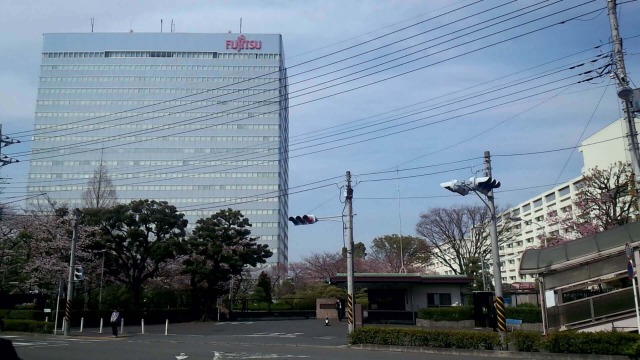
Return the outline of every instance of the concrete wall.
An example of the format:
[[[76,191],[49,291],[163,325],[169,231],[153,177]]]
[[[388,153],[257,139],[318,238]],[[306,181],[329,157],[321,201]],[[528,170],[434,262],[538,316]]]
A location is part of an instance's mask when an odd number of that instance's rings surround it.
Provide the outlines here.
[[[338,319],[338,316],[336,308],[336,298],[325,298],[321,299],[316,299],[316,319],[324,319],[328,317],[330,319]]]

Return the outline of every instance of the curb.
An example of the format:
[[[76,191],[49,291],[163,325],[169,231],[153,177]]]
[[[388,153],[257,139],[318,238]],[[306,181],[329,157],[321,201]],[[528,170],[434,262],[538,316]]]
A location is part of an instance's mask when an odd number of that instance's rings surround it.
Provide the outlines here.
[[[581,360],[585,359],[598,360],[629,360],[629,357],[621,355],[606,355],[584,354],[553,353],[543,352],[524,352],[512,351],[490,350],[475,350],[425,347],[409,346],[375,345],[361,344],[363,345],[346,345],[349,349],[356,349],[378,351],[423,353],[455,355],[483,357],[518,359],[545,360],[551,359],[558,360]]]

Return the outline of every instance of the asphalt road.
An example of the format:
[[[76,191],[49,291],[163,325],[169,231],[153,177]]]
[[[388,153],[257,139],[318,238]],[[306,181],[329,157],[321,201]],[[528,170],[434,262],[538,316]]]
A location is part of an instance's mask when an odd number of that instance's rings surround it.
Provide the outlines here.
[[[347,324],[334,322],[331,326],[323,326],[323,320],[284,320],[276,321],[172,324],[166,336],[164,326],[146,326],[144,335],[139,327],[125,327],[124,334],[116,338],[110,337],[110,329],[105,328],[103,334],[99,334],[97,329],[85,329],[81,334],[74,328],[70,336],[34,334],[5,333],[0,336],[12,341],[20,357],[24,360],[56,360],[85,359],[108,360],[150,359],[155,360],[191,360],[256,359],[314,359],[325,360],[334,359],[343,360],[422,359],[426,358],[441,360],[464,359],[479,359],[484,357],[406,352],[393,352],[355,349],[346,347]]]

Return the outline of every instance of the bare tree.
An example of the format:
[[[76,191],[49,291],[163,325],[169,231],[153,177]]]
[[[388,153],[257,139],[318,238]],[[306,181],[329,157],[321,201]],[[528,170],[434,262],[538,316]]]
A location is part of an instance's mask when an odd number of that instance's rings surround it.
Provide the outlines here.
[[[490,256],[491,249],[490,238],[490,224],[491,218],[489,210],[484,206],[457,206],[449,208],[434,208],[420,215],[420,220],[416,227],[417,233],[424,238],[431,249],[431,256],[446,266],[455,274],[463,274],[471,276],[478,276],[475,272],[475,263]],[[498,235],[499,243],[506,241],[511,235],[512,228],[509,223],[498,226]]]
[[[82,197],[84,208],[110,208],[117,204],[117,196],[115,188],[110,177],[105,163],[101,160],[97,168],[94,172],[87,185],[87,189],[83,192]]]
[[[634,174],[630,164],[617,162],[604,169],[594,168],[585,173],[583,179],[579,184],[580,188],[571,206],[560,214],[556,211],[548,212],[546,221],[549,226],[554,228],[545,238],[547,246],[556,245],[564,242],[583,237],[629,223],[633,218],[633,214],[636,209],[638,198],[638,193],[635,187]]]

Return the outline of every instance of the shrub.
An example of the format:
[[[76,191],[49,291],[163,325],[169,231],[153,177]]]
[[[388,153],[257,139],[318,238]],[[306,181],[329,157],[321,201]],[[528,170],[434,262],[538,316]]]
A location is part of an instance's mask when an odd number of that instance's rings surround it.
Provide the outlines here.
[[[48,333],[52,331],[51,325],[42,321],[24,320],[4,319],[4,331],[24,332],[37,333]]]
[[[392,328],[386,328],[366,327],[355,329],[353,333],[349,335],[349,342],[352,344],[369,344],[384,345],[407,346],[417,346],[447,348],[468,349],[484,349],[491,350],[500,345],[499,334],[491,332],[457,331],[424,330],[420,329]]]
[[[519,307],[505,307],[505,314],[506,318],[515,319],[520,319],[524,323],[541,323],[542,321],[541,308]]]
[[[613,332],[609,332],[579,333],[575,331],[552,332],[548,337],[546,343],[549,352],[562,353],[597,354],[622,355],[627,355],[633,348],[640,339],[640,335],[635,333]]]
[[[540,350],[543,346],[544,342],[542,336],[538,332],[522,331],[519,331],[510,333],[508,341],[513,343],[517,351],[528,352],[536,352]]]
[[[11,310],[8,314],[7,319],[26,320],[40,320],[38,321],[44,320],[45,316],[43,310]]]
[[[473,320],[473,308],[465,306],[456,306],[454,307],[430,308],[424,308],[419,310],[418,314],[418,318],[420,319],[438,321],[450,321]]]

